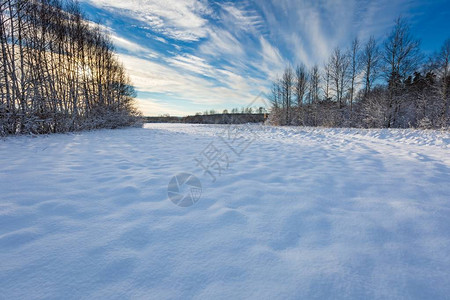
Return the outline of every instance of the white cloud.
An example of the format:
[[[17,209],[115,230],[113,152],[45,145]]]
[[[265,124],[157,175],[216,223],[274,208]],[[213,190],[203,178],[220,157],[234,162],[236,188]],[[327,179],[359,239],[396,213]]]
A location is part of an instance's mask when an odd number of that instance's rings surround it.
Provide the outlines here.
[[[260,53],[261,57],[261,61],[254,63],[255,68],[260,70],[267,75],[268,79],[273,79],[280,74],[285,67],[287,63],[282,57],[280,53],[278,48],[276,48],[269,43],[264,37],[260,36],[259,40],[260,40],[261,49]]]
[[[186,109],[183,109],[176,105],[164,102],[163,103],[159,100],[151,98],[141,98],[137,100],[137,104],[139,108],[145,116],[157,116],[164,115],[168,114],[172,116],[184,116],[196,113],[198,111]]]
[[[115,34],[116,33],[111,33],[111,35],[110,36],[114,44],[117,48],[120,48],[128,51],[131,52],[137,53],[142,52],[147,52],[151,51],[147,48],[139,45]]]
[[[228,2],[221,5],[222,11],[221,17],[222,21],[228,28],[232,27],[234,29],[250,32],[257,34],[262,29],[265,27],[264,19],[257,13],[253,10],[247,9],[244,8],[245,2],[239,2],[236,4],[230,3],[232,2]],[[241,7],[238,7],[239,3]]]
[[[208,22],[204,16],[210,14],[211,10],[206,2],[198,0],[125,0],[86,0],[98,7],[111,10],[142,22],[150,26],[153,30],[173,39],[185,41],[196,41],[207,36],[206,26]]]
[[[261,36],[260,39],[261,49],[262,49],[261,53],[263,58],[265,62],[277,65],[283,64],[283,60],[279,52],[279,50],[272,46],[265,38]]]
[[[245,53],[243,46],[235,36],[227,30],[218,28],[208,30],[209,35],[209,39],[200,46],[199,49],[201,53],[215,56],[228,55],[232,55],[235,57],[243,56]]]
[[[221,83],[219,86],[204,78],[186,73],[183,68],[177,65],[172,66],[149,59],[143,59],[133,56],[121,54],[120,58],[127,70],[136,89],[141,92],[154,93],[162,94],[169,104],[171,100],[183,100],[191,104],[201,107],[210,107],[214,105],[220,105],[224,107],[244,105],[257,94],[259,85],[254,86],[247,80],[240,75],[227,70],[219,69],[215,69],[216,74],[214,75]]]
[[[204,59],[194,55],[188,54],[178,55],[172,57],[165,60],[171,65],[177,67],[202,75],[212,77],[215,75],[215,68],[207,63]]]

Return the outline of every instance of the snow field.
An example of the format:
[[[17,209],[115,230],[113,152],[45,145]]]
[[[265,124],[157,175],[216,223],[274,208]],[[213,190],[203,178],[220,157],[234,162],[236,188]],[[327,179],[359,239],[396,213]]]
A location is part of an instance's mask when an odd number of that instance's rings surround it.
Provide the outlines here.
[[[256,133],[258,138],[239,156],[234,155],[228,169],[214,182],[194,161],[211,142],[216,143],[226,126],[166,124],[148,124],[143,128],[96,131],[72,134],[32,137],[13,137],[0,141],[0,299],[43,299],[72,298],[221,299],[238,298],[267,299],[337,299],[360,298],[385,299],[446,299],[450,293],[450,133],[437,131],[337,129],[243,126],[241,130]],[[189,208],[177,207],[167,197],[167,186],[172,177],[181,172],[191,172],[201,180],[203,188],[201,200]]]

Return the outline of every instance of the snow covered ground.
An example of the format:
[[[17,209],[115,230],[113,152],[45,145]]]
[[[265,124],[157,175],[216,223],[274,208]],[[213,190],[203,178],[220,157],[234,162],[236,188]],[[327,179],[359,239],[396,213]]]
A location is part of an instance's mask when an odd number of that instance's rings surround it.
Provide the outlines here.
[[[394,299],[448,299],[450,292],[450,133],[437,131],[286,128],[247,126],[235,127],[219,126],[152,124],[143,128],[95,131],[83,133],[33,137],[12,137],[0,141],[0,299],[136,298],[155,299],[295,299],[353,298]],[[200,201],[187,208],[177,206],[168,199],[168,182],[180,172],[191,173],[199,179],[203,188]],[[200,164],[211,167],[205,173]]]

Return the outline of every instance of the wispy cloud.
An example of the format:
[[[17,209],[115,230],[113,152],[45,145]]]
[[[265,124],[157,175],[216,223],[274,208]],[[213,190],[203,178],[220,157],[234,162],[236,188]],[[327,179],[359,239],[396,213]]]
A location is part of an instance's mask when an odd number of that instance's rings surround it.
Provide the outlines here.
[[[142,22],[142,25],[150,26],[151,29],[173,39],[185,41],[196,41],[202,38],[206,37],[207,31],[206,29],[208,21],[204,16],[211,14],[212,10],[208,6],[207,2],[198,0],[184,0],[186,1],[175,0],[87,0],[93,5],[110,10],[118,14],[124,15]]]
[[[256,11],[248,7],[249,5],[244,1],[235,3],[229,2],[221,4],[221,19],[224,24],[229,29],[234,29],[237,31],[252,32],[250,33],[257,34],[265,30],[265,22],[261,15]]]
[[[203,54],[210,55],[218,56],[223,55],[227,55],[242,56],[245,52],[243,44],[231,33],[227,30],[215,27],[217,28],[208,30],[209,35],[209,39],[200,45],[199,44],[199,49]]]
[[[110,35],[110,36],[116,48],[134,53],[140,53],[138,52],[144,53],[149,51],[149,49],[142,46],[136,43],[119,36],[113,32],[111,30]]]
[[[211,82],[207,78],[201,77],[186,71],[185,60],[193,59],[188,57],[178,57],[173,59],[174,64],[165,64],[149,59],[143,59],[128,55],[121,55],[120,58],[124,63],[130,75],[133,82],[141,94],[166,95],[166,103],[185,102],[188,112],[192,112],[192,107],[197,105],[197,107],[225,108],[231,105],[233,107],[241,105],[243,100],[248,102],[253,96],[252,89],[257,88],[257,85],[252,87],[252,83],[241,76],[231,71],[223,69],[214,69],[210,75],[219,78],[215,82]],[[189,67],[189,71],[195,71],[192,73],[198,73],[205,69],[211,69],[203,61],[198,68]],[[149,97],[145,96],[138,99],[139,103],[144,104]],[[253,82],[260,85],[264,82]]]

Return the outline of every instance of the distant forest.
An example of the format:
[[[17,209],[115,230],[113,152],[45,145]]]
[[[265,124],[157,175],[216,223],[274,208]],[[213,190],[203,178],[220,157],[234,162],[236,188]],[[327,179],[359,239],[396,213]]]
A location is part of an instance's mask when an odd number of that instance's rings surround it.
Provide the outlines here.
[[[427,57],[421,53],[420,41],[413,36],[410,26],[403,18],[398,18],[392,30],[382,42],[377,42],[373,36],[363,43],[355,38],[348,49],[335,48],[325,66],[320,67],[316,65],[309,69],[302,65],[295,68],[287,67],[281,77],[274,82],[269,98],[273,106],[270,115],[270,123],[277,125],[292,125],[338,127],[389,128],[448,128],[450,120],[449,115],[450,63],[450,39],[446,40],[439,52]]]
[[[122,66],[115,57],[113,43],[99,25],[94,25],[84,18],[79,6],[76,1],[44,0],[0,0],[0,135],[31,133],[53,133],[98,128],[111,128],[133,124],[139,114],[134,105],[135,92]]]
[[[267,111],[265,107],[241,107],[240,109],[238,108],[234,108],[229,111],[226,109],[221,112],[220,111],[212,110],[207,110],[202,113],[198,111],[195,115],[197,116],[202,115],[206,116],[206,115],[227,114],[262,114],[267,113]]]

